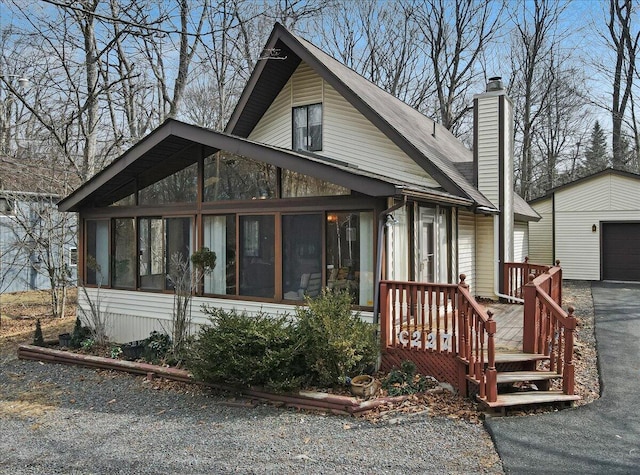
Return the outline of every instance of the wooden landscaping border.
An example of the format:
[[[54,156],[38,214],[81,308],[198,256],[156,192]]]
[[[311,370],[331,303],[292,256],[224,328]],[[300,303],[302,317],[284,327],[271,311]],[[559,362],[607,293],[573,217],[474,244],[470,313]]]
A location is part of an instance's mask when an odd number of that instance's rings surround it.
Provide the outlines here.
[[[317,411],[327,411],[333,414],[359,416],[386,404],[402,402],[412,396],[383,397],[369,400],[362,400],[354,397],[311,391],[301,391],[293,393],[273,393],[257,388],[240,388],[219,384],[204,384],[217,389],[234,392],[245,398],[269,403],[283,407]],[[103,369],[127,372],[132,374],[146,376],[149,380],[158,377],[170,380],[194,384],[202,384],[194,379],[192,374],[186,370],[143,363],[81,354],[31,345],[21,344],[18,348],[17,354],[19,359],[74,365],[97,369]]]

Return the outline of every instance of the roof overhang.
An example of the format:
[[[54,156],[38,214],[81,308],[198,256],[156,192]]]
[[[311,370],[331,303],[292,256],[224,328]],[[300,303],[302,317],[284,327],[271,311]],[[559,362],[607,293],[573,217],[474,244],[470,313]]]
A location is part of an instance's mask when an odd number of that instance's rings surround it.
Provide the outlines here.
[[[427,172],[450,194],[474,200],[481,205],[490,206],[491,202],[478,191],[470,193],[471,184],[467,187],[462,186],[463,176],[452,166],[446,171],[425,156],[418,146],[406,137],[384,117],[379,113],[388,105],[378,96],[381,94],[390,96],[385,92],[375,91],[371,101],[366,101],[329,66],[325,61],[337,61],[332,58],[319,58],[320,51],[314,52],[315,47],[298,38],[277,22],[265,46],[265,51],[278,51],[279,58],[263,59],[258,62],[225,128],[226,132],[245,137],[249,135],[300,63],[304,62],[312,67],[316,72],[397,146]],[[441,163],[449,159],[433,149],[434,159],[437,154]],[[378,86],[370,84],[371,89],[380,90]],[[340,63],[341,68],[349,69]],[[413,111],[425,119],[419,112]],[[442,130],[442,135],[449,132]],[[396,115],[403,112],[395,111]]]
[[[366,195],[379,197],[396,195],[397,190],[395,185],[379,177],[375,177],[349,168],[346,164],[315,155],[302,154],[252,141],[225,133],[218,132],[169,119],[71,194],[59,202],[58,206],[61,211],[77,211],[84,207],[105,206],[127,196],[135,191],[160,180],[196,162],[201,158],[222,150],[328,181]]]

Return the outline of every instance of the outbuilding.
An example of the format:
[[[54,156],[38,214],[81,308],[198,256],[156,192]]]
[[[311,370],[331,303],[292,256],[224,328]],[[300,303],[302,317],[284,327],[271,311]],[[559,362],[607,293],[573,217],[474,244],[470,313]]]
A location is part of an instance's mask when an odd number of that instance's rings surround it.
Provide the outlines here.
[[[608,169],[552,189],[543,197],[531,201],[530,205],[541,217],[541,221],[529,223],[529,257],[533,262],[550,264],[560,259],[564,279],[589,280],[640,281],[640,175],[612,169]]]

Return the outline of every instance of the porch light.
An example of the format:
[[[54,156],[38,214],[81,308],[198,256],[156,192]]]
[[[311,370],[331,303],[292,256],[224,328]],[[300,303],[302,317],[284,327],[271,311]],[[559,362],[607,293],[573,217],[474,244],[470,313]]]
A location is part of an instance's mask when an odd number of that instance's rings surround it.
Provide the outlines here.
[[[332,223],[336,223],[337,221],[337,215],[333,214],[328,214],[327,217],[327,222]]]
[[[594,232],[594,234],[597,230],[597,226],[598,225],[594,224],[592,226],[592,232]]]

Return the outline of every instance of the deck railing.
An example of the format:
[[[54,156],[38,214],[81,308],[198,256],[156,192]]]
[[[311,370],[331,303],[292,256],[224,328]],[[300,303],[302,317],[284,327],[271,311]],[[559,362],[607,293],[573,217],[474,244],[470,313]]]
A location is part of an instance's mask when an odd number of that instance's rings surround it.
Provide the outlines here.
[[[573,361],[574,331],[576,327],[576,320],[573,307],[569,307],[567,312],[561,308],[562,298],[562,273],[561,268],[556,266],[551,268],[546,272],[537,276],[530,274],[529,281],[524,287],[523,292],[525,301],[524,306],[523,352],[528,353],[543,354],[549,357],[549,370],[554,371],[563,376],[563,394],[574,395],[574,366]]]
[[[459,284],[439,284],[397,281],[380,281],[380,315],[381,343],[383,350],[400,350],[404,356],[417,356],[420,360],[420,355],[441,356],[461,362],[466,373],[458,374],[458,379],[450,378],[458,384],[458,388],[466,395],[466,378],[478,384],[479,396],[490,402],[497,401],[497,374],[495,360],[495,345],[496,323],[491,312],[487,310],[473,298],[463,276]],[[524,301],[523,352],[549,356],[549,370],[563,375],[563,393],[570,395],[574,394],[573,333],[577,325],[573,308],[569,306],[568,313],[562,309],[562,269],[558,266],[550,267],[525,263],[518,265],[508,262],[509,269],[518,269],[518,279],[522,279],[523,272],[529,269],[528,282],[519,291]]]
[[[511,296],[520,299],[524,299],[524,287],[528,282],[529,275],[533,274],[536,277],[550,270],[551,266],[530,263],[528,257],[525,257],[525,261],[521,263],[519,262],[506,262],[504,265],[504,275],[503,294]],[[559,266],[559,260],[555,264]]]
[[[381,343],[383,349],[401,349],[419,353],[437,353],[458,358],[467,365],[467,373],[460,383],[464,382],[466,376],[478,382],[480,398],[487,397],[489,402],[494,402],[497,397],[494,338],[496,325],[491,313],[486,311],[471,295],[465,282],[465,276],[461,275],[461,284],[437,284],[414,282],[384,281],[380,282],[381,320]]]

